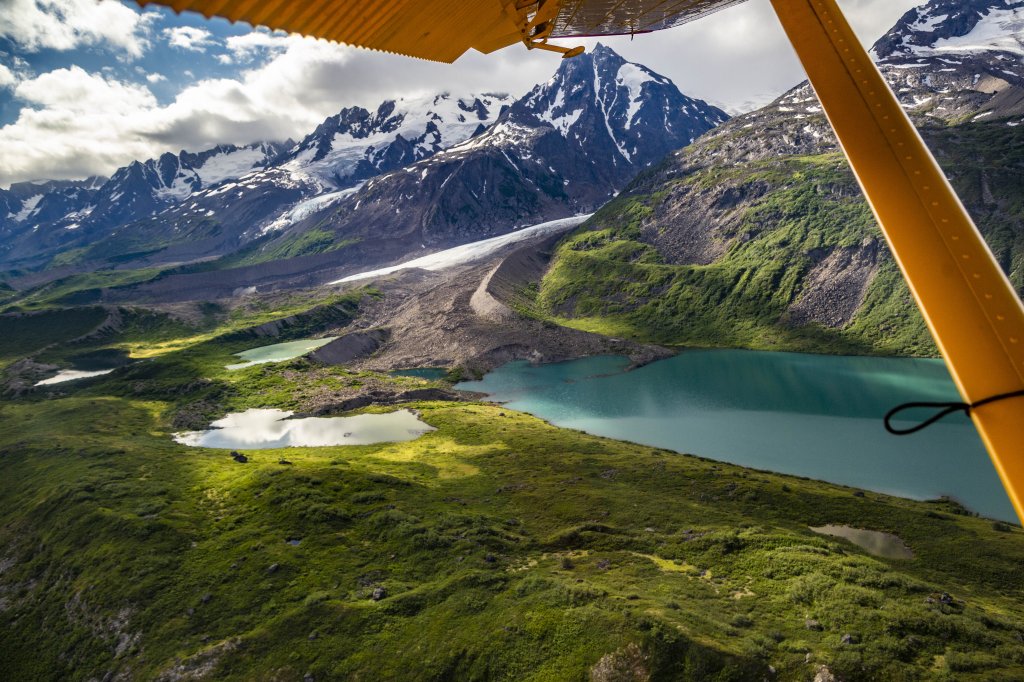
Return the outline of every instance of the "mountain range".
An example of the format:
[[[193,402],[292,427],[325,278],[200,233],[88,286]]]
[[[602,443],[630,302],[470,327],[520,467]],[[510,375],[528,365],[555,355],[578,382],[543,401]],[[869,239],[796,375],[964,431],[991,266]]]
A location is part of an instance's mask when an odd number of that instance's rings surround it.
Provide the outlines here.
[[[0,193],[1,232],[0,263],[36,282],[85,270],[175,265],[220,258],[224,267],[308,257],[294,265],[295,271],[385,262],[422,249],[437,249],[506,232],[522,225],[592,211],[610,198],[640,171],[728,118],[722,110],[683,95],[670,81],[600,45],[592,53],[563,63],[554,76],[519,99],[494,93],[459,97],[447,94],[382,102],[374,111],[354,106],[328,118],[300,142],[262,143],[241,147],[222,146],[199,154],[168,154],[119,169],[105,183],[96,178],[88,183],[22,183]]]

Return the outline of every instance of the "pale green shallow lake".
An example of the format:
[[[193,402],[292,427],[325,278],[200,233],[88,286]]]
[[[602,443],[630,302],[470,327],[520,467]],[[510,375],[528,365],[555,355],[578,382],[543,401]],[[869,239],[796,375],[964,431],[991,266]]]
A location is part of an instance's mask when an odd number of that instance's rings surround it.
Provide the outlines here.
[[[227,365],[225,369],[236,370],[259,364],[285,361],[298,357],[323,346],[339,337],[329,337],[314,339],[304,339],[259,347],[234,354],[245,362]]]
[[[903,402],[960,400],[942,361],[932,360],[829,356],[732,350],[692,350],[626,373],[628,358],[600,357],[534,367],[526,362],[514,362],[489,373],[482,381],[458,383],[457,388],[487,393],[491,399],[565,427],[766,470],[798,475],[918,499],[931,499],[948,494],[983,515],[1017,523],[1016,516],[971,422],[958,415],[911,436],[897,437],[885,432],[881,419],[889,409]]]

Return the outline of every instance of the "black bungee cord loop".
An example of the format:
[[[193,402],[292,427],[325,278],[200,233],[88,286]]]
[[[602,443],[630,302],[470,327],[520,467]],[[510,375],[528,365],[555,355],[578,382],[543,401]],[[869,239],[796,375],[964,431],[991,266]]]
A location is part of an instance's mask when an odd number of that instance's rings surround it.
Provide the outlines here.
[[[971,410],[991,403],[1013,398],[1024,397],[1024,390],[1019,390],[990,397],[973,403],[955,402],[912,402],[899,405],[888,412],[884,418],[885,429],[891,434],[899,436],[909,435],[922,430],[956,412],[962,412],[969,417]],[[898,429],[891,423],[895,416],[901,412],[912,408],[928,408],[941,409],[938,413],[921,423],[906,429]]]

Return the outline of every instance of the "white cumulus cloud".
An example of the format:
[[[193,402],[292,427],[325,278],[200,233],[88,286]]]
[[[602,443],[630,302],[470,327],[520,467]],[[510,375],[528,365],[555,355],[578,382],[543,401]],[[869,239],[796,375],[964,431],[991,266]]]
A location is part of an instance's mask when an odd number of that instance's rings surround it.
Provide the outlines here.
[[[6,89],[12,87],[17,81],[17,80],[13,72],[7,67],[0,63],[0,90]]]
[[[250,59],[264,49],[284,49],[304,39],[296,35],[285,35],[281,33],[272,33],[261,30],[246,34],[227,37],[226,44],[229,50],[239,59]]]
[[[174,47],[197,52],[205,52],[206,48],[214,44],[212,33],[200,27],[188,26],[164,28],[163,34],[168,40],[168,44]]]
[[[122,50],[132,57],[140,57],[149,44],[146,38],[147,28],[155,15],[143,14],[112,0],[1,0],[0,5],[0,35],[10,39],[27,52],[32,52],[40,49],[71,50],[81,46],[106,44]]]
[[[14,100],[23,106],[16,121],[0,128],[0,186],[25,179],[82,177],[94,174],[107,174],[133,160],[151,158],[163,152],[184,149],[198,151],[222,143],[244,144],[257,140],[279,140],[303,137],[327,116],[338,112],[348,96],[336,78],[354,50],[324,41],[293,37],[283,38],[280,53],[262,65],[241,72],[237,78],[201,79],[183,88],[171,103],[162,106],[144,83],[123,82],[101,72],[89,73],[80,67],[58,69],[20,82],[13,89]],[[152,73],[146,80],[157,82]]]
[[[274,46],[283,50],[264,64],[241,72],[237,78],[202,79],[184,88],[170,105],[154,113],[149,134],[156,140],[189,148],[200,148],[221,142],[246,143],[260,139],[280,139],[300,137],[308,133],[327,116],[335,113],[347,100],[348,95],[339,86],[338,76],[355,50],[327,42],[289,36],[275,40]]]
[[[0,183],[44,177],[71,178],[109,172],[134,156],[144,158],[153,151],[153,143],[138,134],[140,112],[152,111],[157,102],[146,87],[124,83],[95,74],[89,74],[78,66],[65,69],[58,69],[19,83],[14,90],[15,98],[25,103],[16,122],[0,128],[0,146],[6,150],[0,158]]]

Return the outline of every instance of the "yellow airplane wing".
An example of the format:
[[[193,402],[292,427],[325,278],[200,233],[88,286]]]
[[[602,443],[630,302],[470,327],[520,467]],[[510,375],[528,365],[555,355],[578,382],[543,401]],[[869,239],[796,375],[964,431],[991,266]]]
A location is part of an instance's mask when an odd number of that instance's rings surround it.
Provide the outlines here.
[[[208,17],[213,16],[345,43],[351,45],[443,62],[452,62],[472,47],[485,53],[520,41],[520,32],[514,21],[516,14],[513,0],[509,13],[507,0],[487,0],[480,2],[457,0],[166,0],[155,3],[151,0],[139,0],[139,5],[158,4],[169,6],[178,12],[193,11]]]
[[[534,0],[138,0],[140,5],[157,4],[169,6],[178,12],[193,11],[210,18],[214,16],[362,47],[442,62],[452,62],[471,48],[487,53],[521,41],[532,47],[576,54],[582,51],[547,45],[546,38],[641,33],[671,27],[746,0]]]

